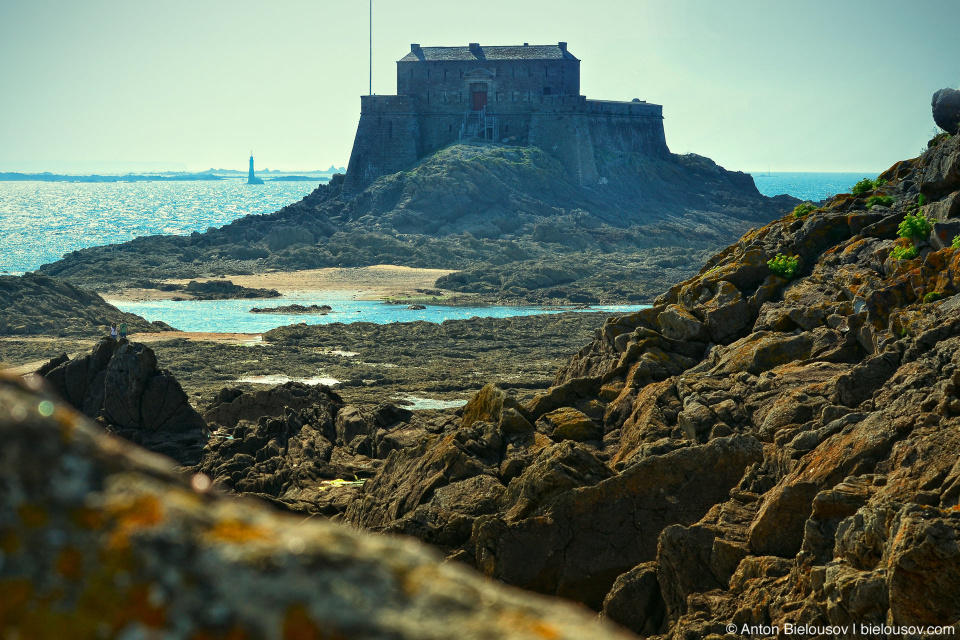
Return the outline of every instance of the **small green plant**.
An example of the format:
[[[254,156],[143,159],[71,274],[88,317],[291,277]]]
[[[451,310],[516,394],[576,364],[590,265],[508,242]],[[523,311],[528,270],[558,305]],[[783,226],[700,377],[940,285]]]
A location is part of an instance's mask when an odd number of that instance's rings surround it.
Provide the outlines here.
[[[800,204],[799,204],[794,208],[792,213],[795,218],[801,218],[817,209],[811,202],[805,202]]]
[[[898,228],[898,236],[905,238],[909,238],[915,241],[925,239],[929,234],[932,229],[932,224],[926,218],[924,213],[920,212],[916,214],[908,213],[905,218],[900,224]]]
[[[923,296],[923,302],[924,304],[935,302],[943,298],[943,295],[939,292],[930,292]]]
[[[910,260],[915,259],[918,255],[918,248],[914,245],[907,247],[898,246],[893,249],[891,256],[896,260]]]
[[[867,209],[871,209],[873,206],[878,205],[889,207],[893,204],[894,200],[892,196],[873,195],[868,198],[867,205]]]
[[[798,258],[779,253],[773,258],[766,263],[773,273],[789,280],[795,276],[798,270]]]
[[[874,189],[875,185],[874,181],[869,178],[864,178],[856,183],[852,189],[852,193],[855,197],[863,194]]]
[[[931,148],[936,146],[942,142],[951,138],[951,134],[947,132],[943,131],[933,136],[927,143],[927,148]]]
[[[927,199],[925,195],[921,194],[918,197],[917,205],[922,208],[927,203]]]
[[[951,247],[954,249],[960,249],[960,235],[956,235],[952,240]]]

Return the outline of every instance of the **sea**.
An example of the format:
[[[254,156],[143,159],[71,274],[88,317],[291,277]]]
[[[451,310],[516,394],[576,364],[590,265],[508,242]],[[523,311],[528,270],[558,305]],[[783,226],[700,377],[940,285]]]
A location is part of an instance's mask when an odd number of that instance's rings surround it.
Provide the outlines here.
[[[68,252],[92,246],[122,242],[144,235],[186,235],[226,224],[245,215],[269,214],[308,195],[318,185],[311,182],[268,181],[262,185],[247,185],[243,178],[214,181],[112,182],[108,183],[0,181],[0,274],[18,275],[59,259]],[[285,324],[365,321],[388,322],[419,320],[437,321],[478,315],[500,317],[548,312],[537,307],[433,307],[417,312],[382,303],[347,299],[329,316],[289,316],[248,314],[250,306],[269,306],[264,301],[196,302],[168,302],[116,303],[122,310],[136,313],[150,320],[162,320],[182,330],[257,332]],[[876,172],[846,173],[808,173],[759,172],[752,174],[759,191],[769,197],[785,193],[806,200],[819,201],[837,193],[847,192],[863,177],[875,177]],[[330,300],[290,299],[274,300],[269,304],[332,304]],[[594,307],[612,312],[628,312],[635,307]]]

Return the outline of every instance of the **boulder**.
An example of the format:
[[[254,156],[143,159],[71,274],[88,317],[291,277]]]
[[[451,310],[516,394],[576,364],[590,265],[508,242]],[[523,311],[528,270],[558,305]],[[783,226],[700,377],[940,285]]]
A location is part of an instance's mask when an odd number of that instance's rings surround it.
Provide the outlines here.
[[[302,227],[282,226],[278,226],[271,229],[265,238],[270,251],[275,252],[296,244],[300,244],[311,245],[315,243],[315,237],[310,231]]]
[[[469,427],[477,421],[493,422],[505,433],[534,431],[529,412],[512,396],[495,384],[491,383],[485,386],[467,402],[463,410],[463,427]]]
[[[646,562],[619,576],[604,600],[601,617],[606,618],[644,637],[658,633],[665,619],[665,612],[657,576],[656,562]]]
[[[709,337],[705,325],[691,313],[679,305],[670,304],[657,318],[657,322],[660,326],[664,336],[671,339],[685,341],[692,340],[707,341]]]
[[[646,458],[621,473],[590,486],[559,492],[554,498],[538,501],[536,507],[510,511],[504,516],[478,519],[473,534],[478,566],[484,573],[518,586],[575,599],[598,610],[617,577],[638,564],[655,559],[659,532],[671,524],[692,524],[716,503],[726,498],[731,487],[740,481],[747,467],[762,458],[761,444],[750,435],[713,439],[706,444]],[[508,487],[508,496],[512,495],[513,487],[523,476]]]
[[[936,124],[942,129],[952,134],[956,134],[960,133],[960,91],[950,88],[944,88],[937,91],[933,94],[931,104],[933,117]]]
[[[54,392],[89,417],[95,418],[109,430],[148,449],[171,457],[183,466],[197,464],[206,441],[206,423],[190,403],[177,380],[167,371],[158,369],[155,353],[144,344],[106,338],[96,345],[89,355],[41,369]]]
[[[569,407],[565,407],[548,412],[537,421],[536,426],[539,431],[556,441],[565,440],[572,440],[580,442],[598,440],[602,437],[602,432],[592,420],[584,413]]]
[[[245,393],[240,389],[230,387],[222,388],[203,416],[207,423],[220,425],[226,427],[232,427],[242,420],[255,422],[262,417],[274,417],[283,416],[285,407],[297,411],[316,404],[332,404],[342,407],[342,400],[337,394],[324,385],[308,385],[297,382],[288,382],[282,385]]]

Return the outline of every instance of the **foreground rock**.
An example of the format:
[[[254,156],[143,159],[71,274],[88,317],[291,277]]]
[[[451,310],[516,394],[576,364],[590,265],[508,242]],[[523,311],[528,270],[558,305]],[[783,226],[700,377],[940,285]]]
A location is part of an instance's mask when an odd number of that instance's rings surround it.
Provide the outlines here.
[[[0,629],[5,637],[38,638],[222,637],[291,638],[349,637],[354,638],[595,638],[599,640],[629,637],[568,604],[541,598],[486,581],[459,564],[443,564],[437,554],[413,542],[361,534],[335,525],[285,517],[260,505],[216,495],[203,475],[186,481],[168,471],[171,462],[109,436],[67,406],[6,379],[0,382],[0,484],[0,524],[4,553],[0,573]]]
[[[31,273],[21,276],[0,276],[0,335],[42,335],[68,337],[86,337],[101,336],[109,332],[109,324],[127,322],[130,333],[174,330],[162,322],[149,322],[137,315],[123,312],[103,300],[100,295],[54,278]]]
[[[182,465],[196,465],[207,439],[206,425],[201,417],[191,405],[177,380],[166,370],[159,369],[154,352],[143,344],[106,338],[99,342],[89,355],[70,360],[64,355],[51,361],[38,371],[55,393],[79,411],[101,423],[108,430],[148,449],[171,457]]]

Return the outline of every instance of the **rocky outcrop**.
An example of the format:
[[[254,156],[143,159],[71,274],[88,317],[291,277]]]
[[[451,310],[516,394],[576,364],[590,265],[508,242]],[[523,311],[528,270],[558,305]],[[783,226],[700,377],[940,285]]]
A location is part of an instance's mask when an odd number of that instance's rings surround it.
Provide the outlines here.
[[[216,486],[238,493],[258,496],[286,509],[334,517],[346,510],[366,478],[373,475],[389,452],[426,435],[425,425],[414,422],[412,412],[389,405],[372,408],[345,406],[341,398],[327,387],[290,382],[274,388],[252,392],[224,388],[204,415],[212,432],[196,470],[205,473]]]
[[[648,310],[609,319],[586,346],[558,373],[554,386],[524,405],[510,399],[508,391],[487,386],[464,407],[460,424],[450,423],[415,447],[392,452],[344,516],[347,521],[379,531],[402,532],[435,543],[449,555],[505,582],[583,602],[641,634],[685,638],[725,633],[726,625],[953,625],[960,614],[960,555],[953,541],[960,532],[960,489],[954,452],[960,440],[960,305],[957,301],[960,253],[936,226],[920,237],[898,239],[898,225],[918,212],[947,225],[956,221],[955,194],[960,188],[960,139],[953,137],[881,175],[889,183],[858,197],[843,193],[802,217],[791,215],[754,231],[712,258],[696,276],[669,289]],[[771,262],[778,254],[796,260],[796,273],[773,272]],[[916,246],[917,258],[893,258],[894,247]],[[875,195],[890,196],[891,207],[869,200]]]
[[[931,106],[935,123],[942,129],[951,134],[956,134],[960,133],[960,91],[950,88],[945,88],[939,90],[933,94]]]
[[[173,329],[162,322],[149,322],[137,315],[123,312],[104,301],[100,295],[57,279],[33,273],[29,273],[22,276],[0,276],[0,335],[42,335],[66,337],[93,337],[108,334],[110,323],[127,322],[130,333],[167,331]]]
[[[280,293],[275,289],[252,288],[237,285],[229,280],[216,279],[203,281],[192,280],[185,285],[184,290],[192,299],[203,300],[243,299],[280,297]]]
[[[228,498],[211,491],[206,476],[180,477],[169,471],[170,462],[103,433],[71,408],[8,379],[0,381],[0,531],[3,553],[0,569],[0,631],[5,637],[78,639],[152,637],[228,638],[532,638],[623,640],[631,637],[570,604],[540,597],[484,580],[462,565],[445,563],[437,553],[415,542],[363,534],[325,522],[285,516],[256,503]]]
[[[140,343],[105,338],[100,341],[89,355],[69,360],[64,356],[50,362],[38,372],[47,382],[53,391],[71,405],[89,417],[95,419],[110,431],[155,452],[169,456],[182,465],[197,464],[207,439],[206,425],[189,401],[176,379],[167,371],[158,368],[156,357],[150,348]]]

